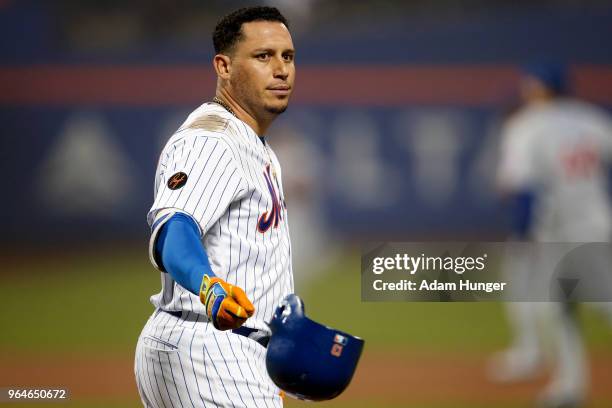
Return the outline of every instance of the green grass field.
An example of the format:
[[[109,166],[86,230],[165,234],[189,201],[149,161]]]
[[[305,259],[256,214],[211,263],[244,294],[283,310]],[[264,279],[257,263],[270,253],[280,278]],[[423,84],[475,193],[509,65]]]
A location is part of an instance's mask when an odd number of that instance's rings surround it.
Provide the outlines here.
[[[149,266],[145,248],[102,250],[98,253],[88,252],[78,256],[59,255],[46,260],[41,256],[35,261],[21,263],[9,262],[0,287],[2,332],[0,342],[5,353],[71,354],[88,353],[131,357],[141,328],[153,309],[147,298],[160,289],[159,273]],[[366,340],[366,352],[378,351],[399,354],[418,351],[455,353],[481,355],[503,347],[509,341],[509,332],[503,317],[503,305],[498,303],[363,303],[360,298],[359,253],[347,251],[333,263],[325,273],[321,273],[301,291],[309,316],[318,321],[359,336]],[[582,318],[590,350],[607,351],[612,343],[612,330],[601,316],[589,311],[583,311]],[[107,402],[84,401],[62,404],[67,407],[138,406],[138,400],[111,400]],[[341,398],[337,403],[322,405],[338,407],[398,407],[370,400],[343,402]],[[446,405],[432,404],[428,408],[461,407],[455,403]]]

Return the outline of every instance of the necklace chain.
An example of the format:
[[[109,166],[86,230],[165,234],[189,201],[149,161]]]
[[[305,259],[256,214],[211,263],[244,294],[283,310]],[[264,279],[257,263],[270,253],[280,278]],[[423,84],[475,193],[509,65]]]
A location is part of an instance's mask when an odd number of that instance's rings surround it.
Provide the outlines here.
[[[237,117],[235,113],[231,108],[230,106],[216,96],[212,99],[212,102],[219,104],[221,106],[234,116]],[[270,153],[267,143],[264,143],[264,150],[265,150],[272,169],[272,172],[275,179],[277,175],[276,172],[275,166]],[[277,183],[278,185],[278,180]]]
[[[228,111],[231,114],[236,117],[237,117],[235,113],[231,108],[230,106],[216,96],[215,96],[212,101],[218,104]]]

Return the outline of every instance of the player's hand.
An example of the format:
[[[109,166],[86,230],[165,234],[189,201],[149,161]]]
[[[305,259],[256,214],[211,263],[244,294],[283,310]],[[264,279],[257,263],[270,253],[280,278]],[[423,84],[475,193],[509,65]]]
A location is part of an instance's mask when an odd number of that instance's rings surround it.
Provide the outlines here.
[[[211,278],[205,274],[200,291],[200,300],[204,304],[207,315],[217,330],[224,330],[235,329],[241,326],[247,319],[253,315],[255,309],[243,290],[239,287],[232,285],[217,277]]]

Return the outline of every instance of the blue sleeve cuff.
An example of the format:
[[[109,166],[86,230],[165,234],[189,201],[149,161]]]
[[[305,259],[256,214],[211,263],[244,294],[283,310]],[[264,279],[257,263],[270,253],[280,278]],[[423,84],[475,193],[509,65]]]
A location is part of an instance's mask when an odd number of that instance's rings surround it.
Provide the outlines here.
[[[158,234],[155,244],[155,259],[161,269],[170,274],[177,283],[194,294],[199,296],[200,287],[204,275],[215,276],[211,269],[207,254],[199,236],[199,229],[195,221],[187,215],[182,213],[175,213],[164,224]]]

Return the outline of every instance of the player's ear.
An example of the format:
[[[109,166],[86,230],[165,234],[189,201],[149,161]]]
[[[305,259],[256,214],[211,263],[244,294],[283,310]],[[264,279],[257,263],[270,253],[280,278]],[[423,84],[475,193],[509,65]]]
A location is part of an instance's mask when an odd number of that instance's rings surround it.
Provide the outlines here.
[[[229,79],[230,74],[231,70],[231,60],[229,56],[222,54],[216,54],[213,60],[213,64],[218,77],[225,80]]]

